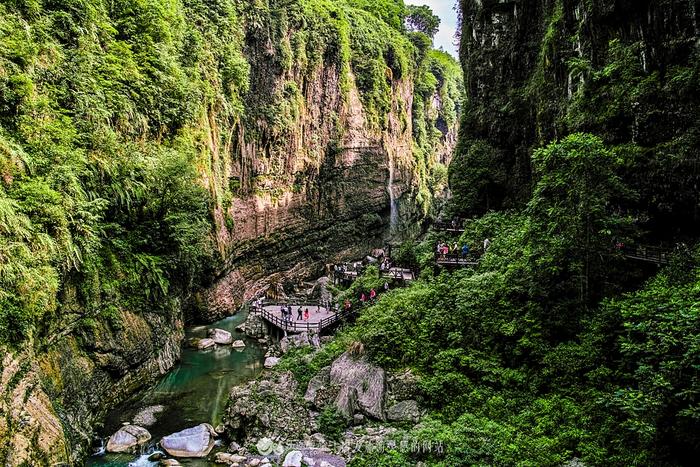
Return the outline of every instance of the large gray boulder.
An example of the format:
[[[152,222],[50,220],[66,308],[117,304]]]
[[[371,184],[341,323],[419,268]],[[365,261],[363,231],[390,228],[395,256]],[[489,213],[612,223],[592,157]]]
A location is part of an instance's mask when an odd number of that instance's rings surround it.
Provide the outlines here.
[[[282,467],[301,467],[303,455],[301,451],[294,450],[287,453],[285,457],[283,462]]]
[[[230,437],[247,442],[253,439],[258,439],[266,437],[276,437],[284,444],[290,440],[296,440],[309,433],[311,425],[309,413],[297,391],[298,383],[291,372],[266,372],[260,380],[251,381],[243,385],[234,386],[231,390],[224,420],[227,432]]]
[[[114,453],[128,452],[145,443],[151,439],[151,434],[144,428],[134,425],[125,425],[109,438],[106,448],[107,452]]]
[[[233,338],[231,333],[227,331],[222,329],[215,328],[213,329],[209,329],[208,333],[208,337],[214,340],[217,345],[229,345],[233,343]]]
[[[206,457],[210,452],[214,446],[216,434],[212,426],[208,424],[204,423],[197,426],[163,437],[160,443],[164,450],[170,455],[176,457],[193,457],[197,458]]]
[[[402,422],[410,422],[417,423],[420,419],[421,415],[421,411],[416,400],[408,400],[406,401],[401,401],[388,408],[387,415],[387,419],[391,421]]]
[[[355,357],[346,352],[333,362],[330,373],[330,384],[341,388],[335,402],[340,412],[351,418],[356,409],[368,416],[385,421],[386,379],[386,374],[383,369],[368,362],[366,357]]]
[[[198,339],[193,342],[195,347],[199,350],[204,350],[216,347],[216,343],[213,339],[209,338],[204,338],[202,339]]]

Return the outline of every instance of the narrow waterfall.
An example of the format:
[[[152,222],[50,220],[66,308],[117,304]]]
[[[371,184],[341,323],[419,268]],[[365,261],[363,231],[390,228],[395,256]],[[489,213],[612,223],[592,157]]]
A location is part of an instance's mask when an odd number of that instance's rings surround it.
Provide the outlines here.
[[[394,155],[390,152],[388,157],[389,161],[388,167],[389,171],[389,175],[387,187],[387,191],[389,195],[390,203],[390,233],[391,235],[395,234],[395,231],[398,224],[398,202],[395,195],[394,188]]]

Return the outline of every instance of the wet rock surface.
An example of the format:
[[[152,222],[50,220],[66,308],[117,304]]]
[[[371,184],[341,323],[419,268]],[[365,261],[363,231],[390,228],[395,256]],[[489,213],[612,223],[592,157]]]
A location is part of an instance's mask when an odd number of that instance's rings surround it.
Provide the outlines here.
[[[125,425],[109,438],[106,448],[107,452],[116,453],[133,451],[137,446],[147,443],[151,438],[151,434],[144,428],[134,425]]]
[[[225,330],[219,329],[210,329],[208,332],[208,337],[214,341],[218,345],[229,345],[233,343],[233,338],[231,333]]]
[[[212,426],[208,424],[204,423],[161,438],[160,444],[165,451],[171,456],[189,458],[206,457],[214,447],[215,438],[217,435]]]

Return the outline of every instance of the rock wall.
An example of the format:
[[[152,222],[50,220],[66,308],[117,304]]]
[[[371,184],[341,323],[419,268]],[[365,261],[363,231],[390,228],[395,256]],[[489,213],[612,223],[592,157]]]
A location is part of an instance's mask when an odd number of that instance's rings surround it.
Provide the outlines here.
[[[417,222],[421,216],[415,204],[416,180],[412,126],[413,84],[411,76],[391,80],[391,108],[383,128],[374,128],[369,125],[354,75],[350,74],[348,89],[342,90],[342,70],[328,63],[304,76],[278,70],[272,64],[276,56],[261,52],[265,47],[255,39],[248,42],[247,57],[253,66],[248,106],[250,115],[257,115],[260,108],[281,103],[277,100],[267,101],[259,96],[275,96],[292,83],[299,89],[298,115],[284,133],[276,135],[265,120],[250,117],[241,123],[228,149],[215,155],[223,161],[219,180],[234,181],[239,188],[234,191],[230,205],[217,207],[216,214],[218,241],[224,259],[214,284],[200,308],[208,320],[234,313],[240,304],[264,290],[273,283],[290,284],[297,280],[321,274],[329,262],[361,257],[388,240],[406,238],[416,234]],[[447,160],[457,128],[446,128],[440,157]],[[435,105],[437,114],[440,108],[439,100]],[[248,134],[260,135],[249,139]]]
[[[24,461],[32,465],[76,465],[93,452],[89,448],[92,440],[94,427],[104,416],[106,411],[136,391],[153,383],[170,369],[179,358],[184,330],[179,310],[174,310],[172,316],[128,313],[113,322],[125,324],[114,326],[96,321],[93,327],[80,327],[67,336],[60,336],[38,352],[28,351],[14,355],[8,352],[3,358],[0,385],[0,438],[5,441],[0,451],[0,457],[9,465],[21,465]]]
[[[681,198],[660,200],[642,199],[652,211],[666,203],[679,212],[699,212],[690,193],[697,182],[697,158],[687,154],[697,143],[697,81],[700,9],[698,0],[597,0],[593,1],[529,0],[462,0],[461,60],[464,68],[467,97],[459,154],[466,168],[452,175],[453,179],[469,177],[466,171],[481,174],[476,195],[466,202],[465,210],[473,213],[518,204],[530,195],[530,159],[533,149],[573,132],[584,131],[602,135],[609,144],[634,144],[646,149],[644,156],[637,155],[638,175],[628,173],[628,180],[642,191],[649,175],[658,171],[658,182],[665,184],[678,178],[678,171],[696,175],[673,184],[675,193],[685,193]],[[675,167],[676,177],[670,175],[654,157],[667,159],[686,152],[684,168]],[[473,146],[484,141],[489,148]]]

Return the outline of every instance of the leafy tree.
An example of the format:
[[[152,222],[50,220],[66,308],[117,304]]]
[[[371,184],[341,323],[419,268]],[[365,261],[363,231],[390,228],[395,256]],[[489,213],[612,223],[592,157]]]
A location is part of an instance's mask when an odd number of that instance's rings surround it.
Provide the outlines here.
[[[570,316],[581,305],[590,305],[600,296],[614,242],[629,225],[629,220],[614,212],[615,201],[630,194],[616,173],[617,159],[598,137],[587,134],[575,134],[536,151],[532,159],[536,184],[526,210],[528,221],[526,236],[529,260],[533,281],[531,294],[535,297],[559,295],[560,300],[550,303],[552,314],[564,320],[559,323],[571,330]]]
[[[441,20],[437,15],[435,15],[430,7],[426,5],[417,6],[409,5],[405,8],[407,12],[406,21],[407,28],[411,31],[420,32],[433,39],[439,28]]]

